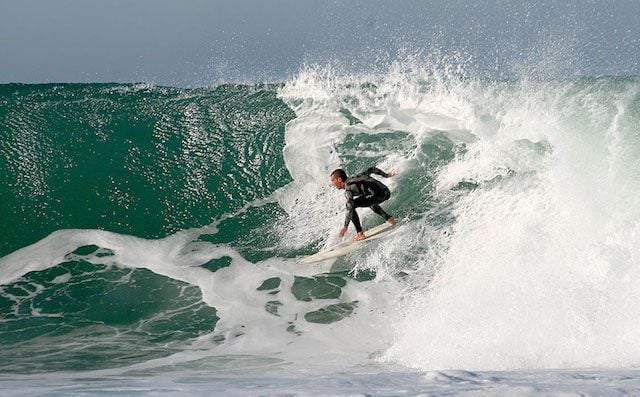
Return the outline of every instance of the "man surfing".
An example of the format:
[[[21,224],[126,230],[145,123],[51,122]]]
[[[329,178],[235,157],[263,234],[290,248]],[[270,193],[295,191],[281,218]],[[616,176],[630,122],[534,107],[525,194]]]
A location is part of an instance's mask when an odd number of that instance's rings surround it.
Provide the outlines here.
[[[376,174],[388,178],[397,174],[393,171],[386,173],[375,167],[371,167],[364,172],[349,178],[343,169],[336,169],[331,174],[331,182],[333,186],[340,190],[344,189],[347,201],[346,206],[346,213],[344,226],[339,233],[340,238],[344,237],[350,222],[353,222],[357,232],[353,239],[357,241],[364,240],[366,237],[363,231],[356,208],[361,207],[370,207],[372,211],[384,218],[390,224],[395,225],[397,222],[378,205],[390,198],[390,191],[384,184],[369,175]]]

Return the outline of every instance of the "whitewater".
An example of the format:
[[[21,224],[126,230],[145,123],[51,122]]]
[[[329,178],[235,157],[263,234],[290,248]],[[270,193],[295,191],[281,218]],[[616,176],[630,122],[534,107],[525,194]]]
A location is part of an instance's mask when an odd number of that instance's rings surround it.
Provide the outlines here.
[[[373,73],[346,72],[335,66],[307,65],[283,84],[182,89],[139,85],[2,85],[1,129],[3,224],[0,266],[0,394],[180,395],[189,394],[260,395],[634,395],[640,394],[640,314],[637,309],[640,302],[640,182],[640,78],[611,77],[488,79],[468,74],[462,62],[405,59]],[[297,260],[336,243],[344,214],[344,195],[330,186],[329,173],[340,166],[352,175],[372,165],[398,175],[385,181],[393,195],[382,207],[404,223],[396,233],[344,258],[303,266]],[[366,208],[360,211],[365,228],[383,221]],[[75,130],[73,120],[89,120]]]

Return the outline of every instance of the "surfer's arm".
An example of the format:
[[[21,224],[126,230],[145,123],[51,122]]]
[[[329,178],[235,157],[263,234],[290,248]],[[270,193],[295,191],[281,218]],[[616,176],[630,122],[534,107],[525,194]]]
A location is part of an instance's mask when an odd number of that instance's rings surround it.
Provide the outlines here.
[[[338,238],[343,238],[347,231],[349,223],[350,223],[352,218],[355,211],[355,205],[353,199],[353,193],[347,188],[345,191],[345,196],[347,201],[346,204],[346,211],[344,223],[343,227],[338,234]]]
[[[345,191],[346,203],[346,211],[344,223],[343,228],[344,229],[348,228],[348,226],[352,219],[355,211],[355,204],[353,198],[353,194],[350,190],[346,189]]]
[[[375,167],[371,167],[365,171],[365,174],[368,175],[374,174],[382,176],[382,177],[387,178],[394,176],[396,173],[393,171],[389,171],[391,172],[387,173]]]

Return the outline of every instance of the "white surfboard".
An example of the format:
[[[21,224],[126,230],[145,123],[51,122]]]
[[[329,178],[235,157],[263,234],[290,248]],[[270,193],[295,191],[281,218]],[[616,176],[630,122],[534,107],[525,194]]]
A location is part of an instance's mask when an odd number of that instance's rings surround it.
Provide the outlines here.
[[[363,240],[357,241],[349,240],[338,244],[328,249],[306,257],[297,262],[300,264],[307,264],[319,262],[325,260],[334,258],[345,255],[361,248],[373,240],[386,236],[394,231],[394,229],[400,224],[392,225],[386,222],[382,224],[365,231],[364,231],[366,238]]]

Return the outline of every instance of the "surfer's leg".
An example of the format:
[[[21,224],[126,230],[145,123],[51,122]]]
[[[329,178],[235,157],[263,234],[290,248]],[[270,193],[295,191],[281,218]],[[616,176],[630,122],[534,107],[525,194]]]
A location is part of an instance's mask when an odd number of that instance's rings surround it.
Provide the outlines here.
[[[353,240],[361,240],[365,239],[365,235],[362,228],[358,214],[355,208],[362,207],[369,207],[363,197],[356,197],[354,200],[354,208],[353,215],[351,221],[352,221],[357,232],[356,236],[353,237]]]
[[[380,216],[386,219],[387,220],[392,217],[384,211],[378,204],[373,204],[375,205],[370,206],[371,210]]]
[[[362,228],[360,220],[358,214],[356,210],[353,211],[352,221],[356,230],[358,233],[362,233]]]
[[[353,198],[354,207],[356,208],[367,207],[371,206],[373,203],[364,196],[358,196]]]
[[[377,214],[382,217],[389,223],[393,225],[397,224],[396,223],[396,222],[392,216],[387,213],[377,204],[375,204],[370,207],[372,211],[373,211]]]
[[[377,214],[382,217],[388,222],[392,224],[396,223],[392,216],[388,214],[381,208],[379,204],[384,201],[386,201],[389,197],[388,190],[376,196],[367,198],[363,196],[356,197],[354,200],[354,205],[356,208],[363,207],[368,207]]]
[[[357,233],[352,239],[356,241],[363,240],[366,238],[361,225],[357,211],[354,210],[352,218],[352,221],[356,229]]]

